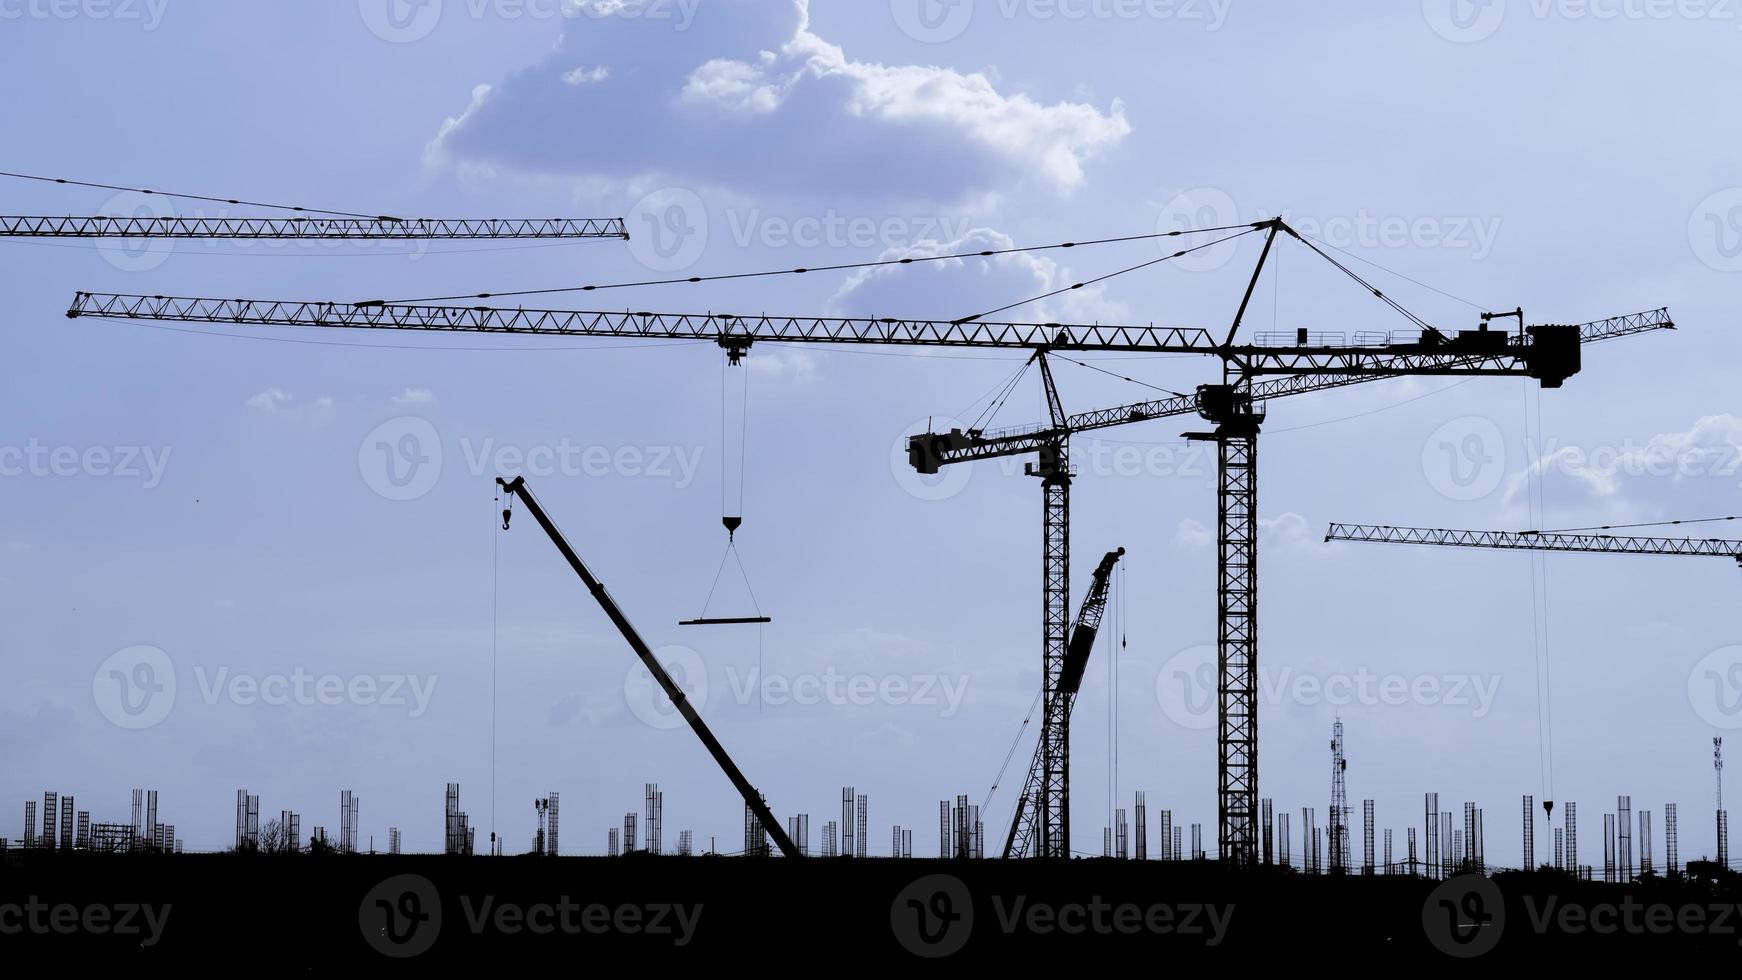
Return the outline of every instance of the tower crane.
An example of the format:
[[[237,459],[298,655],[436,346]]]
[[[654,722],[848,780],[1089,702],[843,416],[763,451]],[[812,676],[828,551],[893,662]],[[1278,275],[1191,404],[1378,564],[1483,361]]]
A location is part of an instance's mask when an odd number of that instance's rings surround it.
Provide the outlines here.
[[[588,311],[384,302],[276,301],[176,297],[80,292],[68,309],[67,316],[190,323],[529,334],[715,342],[736,362],[757,342],[1021,349],[1038,355],[1050,351],[1193,354],[1221,357],[1224,367],[1223,384],[1203,387],[1187,402],[1217,429],[1201,436],[1221,446],[1219,549],[1221,700],[1219,803],[1221,852],[1241,864],[1254,863],[1257,819],[1256,762],[1255,443],[1264,415],[1256,391],[1271,397],[1402,375],[1527,376],[1555,388],[1580,369],[1580,343],[1605,338],[1568,325],[1522,326],[1516,335],[1484,329],[1446,334],[1426,325],[1416,337],[1358,333],[1351,344],[1343,334],[1297,335],[1289,342],[1233,343],[1262,269],[1262,259],[1225,339],[1200,328],[997,322],[976,318],[948,320]],[[1047,664],[1062,664],[1069,578],[1052,573],[1069,544],[1048,536],[1048,595],[1066,594],[1047,618]],[[1056,448],[1056,478],[1048,481],[1049,513],[1062,516],[1068,506],[1068,463],[1056,425],[1049,436],[1025,451]],[[1608,322],[1609,336],[1674,326],[1662,310]],[[1279,233],[1297,234],[1278,218],[1252,226],[1267,231],[1265,257]],[[1062,522],[1049,518],[1048,528],[1063,528]],[[1142,419],[1129,412],[1120,424]]]
[[[1257,858],[1249,828],[1257,827],[1256,752],[1256,435],[1268,400],[1407,375],[1518,374],[1541,378],[1545,387],[1559,386],[1550,362],[1529,354],[1540,337],[1576,338],[1579,346],[1675,326],[1665,308],[1571,326],[1526,328],[1517,336],[1470,330],[1451,338],[1423,339],[1422,347],[1477,351],[1459,356],[1412,356],[1402,353],[1362,364],[1362,372],[1339,373],[1331,364],[1289,366],[1295,373],[1257,382],[1251,376],[1275,371],[1281,365],[1243,356],[1240,348],[1227,347],[1228,383],[1202,386],[1194,393],[1065,416],[1043,351],[1036,353],[1051,422],[990,431],[975,430],[920,434],[909,439],[909,461],[921,474],[934,474],[947,465],[1008,456],[1036,454],[1025,472],[1043,480],[1043,704],[1052,705],[1067,641],[1063,611],[1069,596],[1069,439],[1074,434],[1195,413],[1218,424],[1219,462],[1219,724],[1218,728],[1220,844],[1223,856],[1248,865]],[[1040,785],[1052,792],[1038,810],[1051,821],[1041,828],[1039,854],[1057,857],[1069,852],[1063,787],[1068,783],[1068,753],[1061,748],[1042,759],[1054,770]],[[1064,746],[1069,739],[1062,716],[1044,714],[1041,745]]]
[[[1111,573],[1126,551],[1120,548],[1105,555],[1095,569],[1090,587],[1077,616],[1061,666],[1058,686],[1052,697],[1057,704],[1043,705],[1043,720],[1060,719],[1058,729],[1068,732],[1069,720],[1107,605]],[[1003,854],[1005,858],[1027,856],[1039,841],[1039,830],[1048,825],[1047,807],[1053,805],[1054,795],[1047,792],[1046,779],[1055,772],[1068,772],[1068,766],[1055,766],[1053,759],[1068,758],[1068,739],[1056,744],[1044,737],[1038,742],[1016,809]],[[1062,801],[1062,820],[1067,841],[1069,825],[1068,794],[1069,788],[1067,780],[1057,787],[1058,798]]]

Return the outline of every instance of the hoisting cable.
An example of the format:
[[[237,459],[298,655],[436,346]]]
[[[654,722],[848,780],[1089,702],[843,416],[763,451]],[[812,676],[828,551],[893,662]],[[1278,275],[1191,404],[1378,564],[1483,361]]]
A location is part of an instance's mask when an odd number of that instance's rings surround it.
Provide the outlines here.
[[[1310,240],[1395,277],[1442,296],[1478,310],[1492,310],[1492,305],[1478,304],[1389,268],[1364,257],[1356,253],[1311,235],[1301,233],[1301,237]]]
[[[977,314],[950,321],[957,325],[974,322],[1019,307],[1051,298],[1109,280],[1116,277],[1147,268],[1188,255],[1200,250],[1214,247],[1253,233],[1258,229],[1253,227],[1233,235],[1157,258],[1107,274]]]
[[[1049,352],[1049,357],[1107,375],[1126,382],[1176,397],[1191,397],[1182,393],[1155,385],[1082,361],[1063,356],[1055,352]]]
[[[1531,570],[1533,629],[1533,656],[1537,693],[1539,760],[1539,775],[1545,812],[1551,811],[1553,799],[1552,768],[1552,734],[1550,718],[1551,684],[1548,635],[1547,580],[1545,555],[1532,552],[1529,556]],[[1541,458],[1529,458],[1526,472],[1527,506],[1533,524],[1542,525],[1544,516],[1544,490],[1541,477],[1543,467]],[[1526,385],[1524,395],[1524,431],[1528,456],[1535,456],[1535,447],[1541,445],[1540,400],[1539,394],[1535,417],[1536,433],[1532,435],[1531,386]],[[1535,855],[1526,855],[1527,860],[1534,865]]]
[[[1428,322],[1413,313],[1355,272],[1306,239],[1299,239],[1303,245],[1349,277],[1382,301],[1425,331],[1434,329]]]
[[[1,177],[65,185],[182,199],[260,208],[398,223],[404,219],[389,216],[364,214],[288,205],[266,203],[219,197],[162,191],[144,188],[135,188],[108,184],[6,172],[0,172]]]
[[[1010,747],[1003,764],[983,801],[981,808],[981,813],[990,813],[990,804],[1002,782],[1010,764],[1022,742],[1024,735],[1041,703],[1044,692],[1039,692],[1036,696]],[[1022,805],[1020,799],[1017,805]]]
[[[1618,525],[1609,525],[1540,531],[1521,532],[1527,534],[1557,534],[1636,529],[1654,527],[1659,527],[1735,521],[1742,518],[1735,516],[1726,516],[1700,519],[1674,520]]]
[[[499,555],[500,535],[492,529],[492,633],[490,698],[491,702],[491,856],[495,856],[498,829],[496,816],[497,794],[498,689],[499,617],[499,589],[500,567]],[[509,505],[501,511],[503,530],[507,530],[511,522],[512,502],[511,497]],[[492,508],[493,516],[501,504],[499,483],[495,487]]]
[[[469,294],[392,300],[372,300],[357,304],[361,306],[391,304],[424,303],[582,292],[624,288],[728,281],[823,272],[858,270],[975,258],[987,258],[1005,255],[1134,242],[1243,229],[1254,231],[1256,226],[1242,224],[1049,244],[968,251],[932,256],[911,256],[902,258],[703,276],[505,291],[483,292]]]
[[[683,626],[712,625],[765,624],[771,621],[761,610],[735,543],[736,531],[742,527],[747,454],[749,370],[745,368],[739,414],[739,444],[736,507],[730,497],[731,475],[727,466],[721,468],[721,521],[728,533],[728,544],[706,598],[700,615],[696,619],[679,622]],[[735,562],[754,611],[755,616],[723,617],[709,617],[708,612],[728,560]],[[724,353],[721,364],[721,459],[729,462],[729,425],[728,378],[733,355]],[[759,633],[758,649],[759,669],[762,655],[761,638]]]

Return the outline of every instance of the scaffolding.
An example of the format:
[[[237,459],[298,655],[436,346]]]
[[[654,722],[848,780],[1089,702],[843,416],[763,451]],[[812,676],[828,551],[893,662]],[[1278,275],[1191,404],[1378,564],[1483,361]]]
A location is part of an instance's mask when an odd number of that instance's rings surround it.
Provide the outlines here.
[[[1279,865],[1286,867],[1292,867],[1292,860],[1290,850],[1290,817],[1287,812],[1277,813],[1277,861]]]
[[[546,840],[546,852],[548,856],[554,857],[560,855],[559,832],[560,798],[559,792],[553,791],[549,794],[548,801],[547,819],[548,829]]]
[[[1383,834],[1383,863],[1384,873],[1388,875],[1393,873],[1393,832],[1392,828],[1385,828]]]
[[[1633,881],[1635,870],[1633,844],[1634,823],[1630,796],[1623,795],[1617,797],[1617,815],[1619,871],[1621,883]]]
[[[58,794],[51,791],[45,791],[43,802],[43,812],[41,836],[43,849],[51,851],[55,849],[58,818]]]
[[[645,783],[646,847],[645,851],[654,854],[663,854],[663,794],[656,783]]]
[[[679,832],[678,846],[678,852],[679,856],[687,857],[692,855],[692,831],[688,830],[683,830]]]
[[[1553,828],[1553,867],[1557,870],[1564,870],[1564,830],[1560,828]]]
[[[1371,799],[1364,799],[1363,804],[1363,852],[1362,875],[1375,875],[1375,801]]]
[[[1136,791],[1134,807],[1135,815],[1135,834],[1134,849],[1135,859],[1139,861],[1147,860],[1148,856],[1147,841],[1147,819],[1146,796],[1145,791]]]
[[[1115,813],[1115,847],[1116,857],[1120,860],[1129,860],[1129,831],[1126,812],[1123,808],[1118,808]]]
[[[1573,872],[1577,877],[1580,873],[1577,854],[1577,802],[1568,801],[1565,807],[1563,822],[1565,830],[1565,857],[1567,869]]]
[[[853,787],[843,787],[841,797],[841,818],[840,822],[841,846],[841,856],[852,857],[856,852],[853,838],[856,825],[854,814],[856,798]]]
[[[37,803],[33,800],[25,802],[24,831],[23,842],[25,848],[35,848],[37,840],[36,825]]]
[[[1264,865],[1271,865],[1275,860],[1274,841],[1274,824],[1273,801],[1269,798],[1263,798],[1261,802],[1262,840],[1261,860]],[[1164,831],[1164,850],[1166,849]]]
[[[1160,813],[1160,828],[1161,858],[1165,861],[1178,861],[1179,857],[1176,841],[1175,828],[1171,809],[1163,809]],[[1285,823],[1284,828],[1286,833],[1286,817],[1284,817]]]
[[[1531,870],[1537,867],[1534,839],[1534,823],[1535,803],[1533,795],[1525,795],[1522,799],[1522,858],[1521,869]]]
[[[1664,807],[1666,844],[1665,868],[1668,875],[1679,876],[1681,872],[1679,861],[1677,818],[1677,803],[1666,803]]]
[[[856,824],[855,833],[855,857],[863,858],[867,856],[868,836],[868,799],[867,795],[862,794],[857,796]]]
[[[608,830],[607,853],[609,857],[615,858],[620,857],[619,831],[614,828]]]
[[[1424,862],[1428,877],[1437,876],[1440,868],[1439,847],[1439,814],[1438,793],[1430,792],[1425,794],[1424,807],[1425,833],[1423,838]]]
[[[1640,861],[1639,868],[1641,876],[1652,876],[1654,872],[1652,849],[1652,823],[1651,812],[1647,810],[1639,813],[1639,853]]]

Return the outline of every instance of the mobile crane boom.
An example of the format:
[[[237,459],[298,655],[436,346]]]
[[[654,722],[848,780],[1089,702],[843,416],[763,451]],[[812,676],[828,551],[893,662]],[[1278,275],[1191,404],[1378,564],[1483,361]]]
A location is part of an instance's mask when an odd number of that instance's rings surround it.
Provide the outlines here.
[[[729,779],[784,856],[794,859],[801,856],[797,847],[775,818],[761,795],[749,782],[711,731],[605,588],[594,576],[547,515],[527,486],[523,476],[510,481],[499,477],[497,482],[510,496],[519,498],[596,600]],[[504,527],[509,523],[505,512]]]

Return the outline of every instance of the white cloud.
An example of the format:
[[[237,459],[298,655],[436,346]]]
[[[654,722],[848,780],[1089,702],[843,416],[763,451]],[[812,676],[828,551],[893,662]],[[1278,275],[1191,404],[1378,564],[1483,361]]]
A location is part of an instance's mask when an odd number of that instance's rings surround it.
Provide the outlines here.
[[[928,65],[891,65],[850,59],[842,47],[810,31],[808,0],[723,0],[710,5],[693,29],[677,34],[645,20],[617,17],[571,22],[556,54],[493,85],[478,85],[463,113],[445,121],[426,152],[426,161],[628,182],[654,180],[735,190],[838,193],[842,187],[912,199],[948,200],[1030,179],[1063,193],[1082,185],[1086,162],[1120,144],[1132,130],[1118,99],[1103,108],[1079,101],[1045,102],[1023,93],[1005,93],[994,73]],[[633,64],[604,64],[629,47],[640,53]],[[577,48],[586,48],[587,67],[575,68]]]
[[[562,76],[563,82],[571,86],[579,86],[603,81],[609,77],[610,72],[607,66],[598,66],[591,68],[582,66],[573,69]]]
[[[1533,479],[1568,481],[1585,499],[1614,504],[1642,480],[1651,479],[1684,485],[1701,479],[1730,495],[1742,476],[1742,417],[1727,413],[1699,418],[1686,431],[1654,435],[1643,443],[1631,439],[1612,446],[1563,445],[1556,443],[1544,445],[1525,469],[1508,477],[1503,501],[1514,504],[1526,493]]]
[[[1312,535],[1306,519],[1298,513],[1287,512],[1274,518],[1261,517],[1257,520],[1260,546],[1265,547],[1293,547],[1311,543]],[[1175,546],[1188,550],[1200,550],[1213,547],[1217,541],[1216,530],[1194,519],[1182,519],[1177,527],[1174,538]]]
[[[905,266],[885,266],[855,271],[831,300],[836,309],[849,315],[951,318],[983,313],[1021,301],[1071,287],[1076,280],[1071,271],[1041,253],[1025,252],[981,258],[949,259]],[[993,314],[990,319],[1023,322],[1121,322],[1130,318],[1129,308],[1108,298],[1099,284]],[[1009,249],[1016,244],[1008,235],[990,228],[979,228],[952,242],[925,241],[883,252],[879,260],[951,255]]]
[[[805,385],[813,383],[819,378],[820,357],[813,352],[800,350],[780,351],[766,349],[754,352],[744,361],[754,373],[771,378],[789,380],[794,384]]]
[[[333,398],[325,396],[310,400],[301,399],[276,387],[271,387],[252,396],[245,403],[247,408],[264,415],[303,419],[319,419],[330,415],[334,405]]]
[[[433,403],[436,399],[431,389],[424,387],[407,387],[399,394],[392,396],[392,402],[397,405],[424,405]]]

